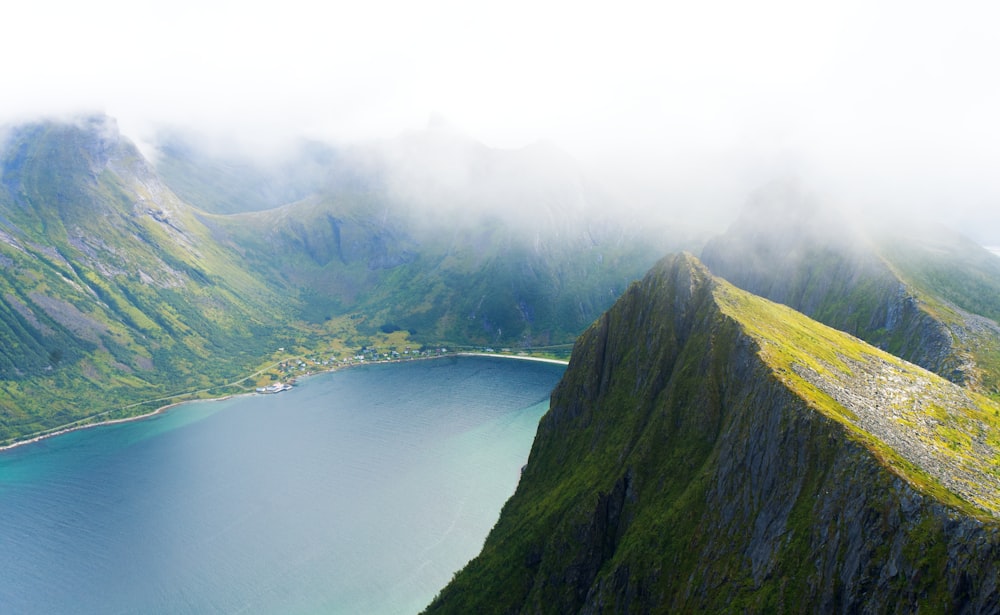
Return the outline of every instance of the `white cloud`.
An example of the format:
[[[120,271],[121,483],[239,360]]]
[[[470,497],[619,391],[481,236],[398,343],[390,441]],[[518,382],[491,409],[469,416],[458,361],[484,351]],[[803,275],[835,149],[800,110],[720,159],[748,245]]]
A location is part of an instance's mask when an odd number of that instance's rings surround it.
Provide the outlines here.
[[[389,136],[422,125],[432,113],[440,113],[469,134],[492,145],[517,147],[541,138],[552,141],[613,175],[650,190],[636,202],[658,203],[668,200],[730,207],[770,174],[794,171],[848,198],[911,207],[951,207],[969,220],[1000,204],[995,169],[1000,158],[1000,86],[993,76],[1000,43],[993,30],[1000,14],[990,3],[728,1],[684,2],[533,2],[479,3],[442,0],[351,2],[129,2],[110,0],[82,3],[39,0],[8,6],[0,31],[1,118],[81,109],[107,111],[132,135],[157,122],[193,125],[205,130],[256,135],[259,140],[301,132],[343,140]]]

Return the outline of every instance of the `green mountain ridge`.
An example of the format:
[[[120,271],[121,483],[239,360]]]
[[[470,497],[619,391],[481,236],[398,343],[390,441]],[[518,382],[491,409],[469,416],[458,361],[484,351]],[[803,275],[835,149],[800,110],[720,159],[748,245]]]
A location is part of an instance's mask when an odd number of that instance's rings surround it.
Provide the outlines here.
[[[302,298],[318,316],[349,310],[373,314],[375,319],[439,339],[467,340],[475,344],[527,347],[569,343],[616,298],[657,249],[650,241],[634,240],[624,229],[617,234],[536,235],[530,238],[496,220],[479,223],[473,233],[421,228],[406,210],[371,211],[380,204],[364,197],[318,198],[265,212],[215,219],[210,222],[226,244],[243,247],[255,271],[276,270],[275,277],[309,293]]]
[[[658,264],[581,337],[540,427],[521,481],[480,553],[439,595],[427,612],[509,613],[514,612],[599,613],[791,611],[795,612],[996,612],[1000,607],[1000,413],[996,403],[784,307],[742,291],[713,275],[693,257],[679,254]]]

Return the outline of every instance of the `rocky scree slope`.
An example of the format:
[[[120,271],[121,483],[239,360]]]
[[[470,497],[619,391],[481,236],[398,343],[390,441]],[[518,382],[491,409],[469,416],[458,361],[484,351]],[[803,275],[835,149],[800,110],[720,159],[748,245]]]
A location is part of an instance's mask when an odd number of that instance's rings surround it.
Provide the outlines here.
[[[940,378],[781,306],[746,293],[711,275],[693,256],[677,255],[660,262],[581,337],[539,429],[522,480],[480,553],[439,595],[426,612],[639,613],[709,611],[843,612],[1000,611],[1000,487],[1000,448],[997,406]]]

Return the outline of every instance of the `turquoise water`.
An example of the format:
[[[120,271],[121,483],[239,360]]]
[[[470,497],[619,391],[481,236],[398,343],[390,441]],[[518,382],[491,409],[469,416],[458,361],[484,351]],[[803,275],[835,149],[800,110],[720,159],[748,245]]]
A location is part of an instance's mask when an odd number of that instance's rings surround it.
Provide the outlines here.
[[[478,552],[504,501],[513,493],[540,417],[548,407],[548,395],[565,368],[560,365],[502,359],[464,357],[359,368],[311,378],[287,393],[185,405],[149,419],[74,432],[0,454],[0,613],[415,613],[425,606],[457,569]]]

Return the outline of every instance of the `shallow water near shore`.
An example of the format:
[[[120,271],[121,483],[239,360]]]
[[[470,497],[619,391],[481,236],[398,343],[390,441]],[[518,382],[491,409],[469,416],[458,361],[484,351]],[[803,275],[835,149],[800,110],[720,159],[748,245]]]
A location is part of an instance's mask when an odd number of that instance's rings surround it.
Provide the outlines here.
[[[466,561],[478,552],[502,505],[513,492],[550,392],[566,367],[552,364],[474,357],[369,366],[307,379],[290,392],[184,405],[144,420],[73,432],[0,453],[0,610],[21,613],[237,613],[414,613],[420,610]]]

